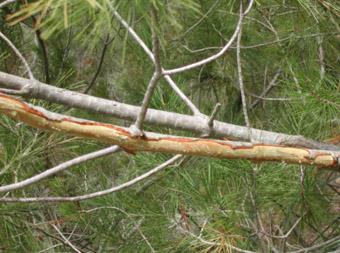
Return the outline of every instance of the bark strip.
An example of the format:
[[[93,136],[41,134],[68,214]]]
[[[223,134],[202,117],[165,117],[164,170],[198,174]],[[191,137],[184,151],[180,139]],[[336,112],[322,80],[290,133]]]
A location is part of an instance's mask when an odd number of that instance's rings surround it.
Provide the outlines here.
[[[0,71],[0,87],[13,90],[13,92],[19,93],[22,92],[22,96],[39,99],[71,107],[108,115],[133,122],[137,117],[140,110],[140,107],[101,98],[95,97],[56,87],[5,73]],[[173,129],[195,133],[200,136],[205,134],[207,123],[204,117],[191,116],[172,112],[162,111],[154,109],[148,109],[144,122],[147,124],[160,127],[165,127]],[[276,145],[295,146],[307,148],[316,149],[340,151],[340,146],[328,143],[320,142],[302,136],[279,133],[251,128],[252,137],[254,142]],[[215,120],[211,133],[212,137],[219,138],[228,137],[232,139],[239,139],[246,140],[249,136],[249,132],[247,127],[235,125]]]
[[[149,132],[145,132],[145,136],[133,136],[130,132],[128,128],[71,117],[66,116],[48,111],[40,107],[36,107],[22,101],[6,95],[0,94],[0,113],[4,114],[35,127],[51,131],[93,139],[104,142],[121,146],[126,150],[134,152],[141,151],[161,152],[177,154],[192,155],[230,159],[246,159],[256,161],[271,161],[295,164],[310,165],[340,171],[338,167],[338,159],[340,156],[340,152],[283,146],[258,143],[254,144],[246,142],[240,142],[193,138],[158,134]]]

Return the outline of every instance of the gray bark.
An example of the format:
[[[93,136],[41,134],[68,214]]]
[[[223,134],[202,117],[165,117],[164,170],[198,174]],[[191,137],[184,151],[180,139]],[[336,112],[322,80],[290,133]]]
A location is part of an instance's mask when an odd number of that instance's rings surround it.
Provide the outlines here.
[[[131,121],[135,121],[140,111],[140,107],[84,94],[59,88],[36,81],[23,78],[2,72],[0,72],[0,87],[17,91],[21,91],[23,97],[40,99],[70,107],[107,115],[117,118]],[[203,135],[209,128],[207,121],[208,117],[194,116],[152,109],[148,109],[144,122],[149,125],[174,129],[194,133],[198,135]],[[316,141],[302,136],[284,134],[251,128],[253,142],[274,145],[282,145],[318,149],[340,151],[340,146]],[[235,125],[215,120],[210,132],[212,137],[219,138],[225,137],[240,140],[248,140],[249,132],[248,128],[243,126]]]

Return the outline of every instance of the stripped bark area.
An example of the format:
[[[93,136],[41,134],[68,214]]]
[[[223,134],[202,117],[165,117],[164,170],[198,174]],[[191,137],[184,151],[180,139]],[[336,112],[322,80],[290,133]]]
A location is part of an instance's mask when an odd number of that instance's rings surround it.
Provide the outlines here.
[[[340,171],[338,167],[338,159],[340,156],[340,152],[336,151],[319,150],[287,146],[271,145],[260,143],[238,142],[209,139],[193,138],[159,134],[147,132],[142,136],[133,136],[128,128],[66,116],[48,111],[40,107],[33,106],[15,98],[1,94],[0,97],[0,113],[4,114],[35,127],[51,131],[93,139],[104,142],[121,146],[127,151],[133,153],[137,151],[147,151],[202,156],[229,159],[246,159],[254,161],[272,161],[293,164],[310,165],[320,167],[327,169]]]
[[[65,106],[102,114],[130,121],[135,121],[141,108],[137,106],[127,104],[75,92],[42,83],[35,80],[34,81],[5,73],[0,71],[0,86],[11,92],[10,94],[14,94],[26,97],[40,99]],[[149,108],[144,121],[145,124],[195,133],[199,136],[205,136],[207,127],[206,118],[153,109]],[[313,149],[340,151],[340,147],[331,143],[318,142],[312,139],[297,135],[291,135],[252,128],[250,128],[253,141],[273,145],[279,145],[290,146]],[[249,135],[249,129],[243,126],[235,125],[215,120],[211,130],[211,137],[218,138],[226,138],[248,141]]]

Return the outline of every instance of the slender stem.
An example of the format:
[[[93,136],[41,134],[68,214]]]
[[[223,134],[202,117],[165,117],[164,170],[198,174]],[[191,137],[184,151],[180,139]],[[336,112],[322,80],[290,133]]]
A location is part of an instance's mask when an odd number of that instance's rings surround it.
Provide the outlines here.
[[[241,29],[242,24],[244,16],[249,12],[253,4],[254,0],[251,0],[245,12],[240,14],[240,17],[233,35],[232,36],[226,45],[216,54],[197,62],[181,67],[173,69],[168,70],[164,70],[164,75],[169,75],[186,71],[200,66],[208,63],[215,60],[224,54],[230,47],[237,37]]]
[[[114,153],[121,151],[121,148],[118,146],[112,146],[108,148],[107,148],[97,151],[81,156],[60,164],[57,166],[47,170],[39,174],[27,179],[20,182],[14,183],[9,185],[1,186],[0,189],[0,193],[3,192],[7,192],[23,188],[24,187],[34,184],[44,179],[64,170],[76,165],[82,163],[108,155]]]
[[[289,236],[300,222],[302,219],[302,217],[301,217],[299,218],[298,218],[296,222],[294,224],[286,234],[281,236],[277,236],[270,234],[266,233],[263,231],[260,232],[266,234],[266,235],[271,237],[275,239],[285,239],[289,237]]]
[[[158,82],[162,76],[162,68],[160,60],[160,50],[159,41],[156,32],[156,27],[158,24],[158,20],[157,13],[154,7],[152,6],[151,8],[153,16],[152,32],[153,50],[154,61],[155,67],[155,71],[152,78],[151,79],[146,92],[142,103],[140,112],[135,123],[136,129],[140,132],[135,134],[137,135],[141,135],[141,132],[144,120],[155,88]]]
[[[87,94],[88,92],[92,87],[95,81],[99,74],[102,67],[103,62],[105,57],[105,55],[107,48],[112,41],[113,41],[114,37],[111,40],[108,33],[105,43],[104,41],[104,46],[102,50],[101,56],[99,62],[99,64],[95,73],[92,79],[89,84],[86,88],[84,92],[84,94]]]
[[[247,111],[246,99],[245,94],[245,90],[243,80],[242,70],[241,53],[240,48],[242,33],[242,21],[240,24],[239,32],[237,36],[237,61],[238,75],[240,88],[241,94],[242,104],[243,112],[246,124],[246,125],[248,129],[249,138],[251,138],[251,132],[249,119]],[[242,5],[242,1],[241,0],[241,5]],[[242,10],[242,6],[241,7],[241,12]]]
[[[54,235],[49,233],[43,229],[42,229],[37,226],[36,228],[35,226],[35,229],[41,232],[47,236],[61,242],[63,244],[61,245],[69,246],[64,240]],[[83,253],[83,251],[79,251],[82,253]]]
[[[169,165],[177,160],[183,156],[181,155],[177,155],[153,169],[146,173],[127,182],[115,187],[106,190],[100,191],[90,194],[72,197],[42,197],[20,198],[0,198],[0,202],[23,202],[21,203],[30,202],[74,202],[83,200],[90,199],[106,195],[125,189],[151,176],[160,171]]]
[[[0,4],[0,8],[4,7],[9,4],[14,2],[17,0],[7,0],[1,3]]]
[[[160,75],[162,75],[162,69],[160,57],[160,47],[159,40],[157,34],[157,28],[159,23],[158,18],[158,14],[154,6],[152,4],[151,8],[152,16],[153,17],[152,21],[152,37],[153,49],[153,53],[155,61],[154,60],[155,68],[155,72]]]
[[[63,71],[64,68],[67,55],[67,52],[70,44],[71,32],[71,27],[69,27],[67,33],[67,38],[65,47],[63,51],[62,58],[62,60],[58,75],[57,74],[57,78],[58,80],[60,76]]]
[[[213,126],[213,122],[218,112],[221,107],[221,103],[217,103],[215,106],[215,107],[210,117],[209,118],[207,123],[209,127],[212,127]]]
[[[274,77],[268,85],[264,90],[260,96],[251,104],[250,109],[251,110],[253,110],[257,105],[260,101],[260,99],[263,99],[266,94],[278,83],[276,82],[281,73],[281,67],[282,67],[281,65]],[[280,100],[279,98],[278,100]]]
[[[30,68],[26,60],[22,55],[20,52],[8,38],[0,31],[0,36],[12,49],[22,62],[24,65],[28,74],[29,78],[32,80],[34,80],[34,77]]]
[[[50,225],[57,231],[57,232],[62,238],[67,246],[68,246],[74,251],[78,253],[81,253],[81,251],[80,251],[65,237],[57,227],[53,224]]]
[[[109,7],[113,12],[115,16],[120,22],[128,31],[129,33],[143,49],[153,62],[155,63],[155,59],[154,55],[144,42],[128,24],[119,14],[114,8],[110,2],[108,3]],[[194,115],[199,115],[201,114],[199,110],[187,97],[178,87],[169,75],[164,75],[165,80],[167,81],[172,88],[178,95],[186,104],[189,108],[193,111]],[[164,69],[162,69],[163,73]]]
[[[338,241],[336,240],[340,240],[340,235],[338,236],[337,236],[325,242],[312,246],[308,248],[304,248],[296,251],[288,252],[289,253],[299,253],[311,251],[315,250],[328,245],[332,243]]]
[[[161,175],[151,178],[147,181],[140,187],[135,191],[135,195],[141,194],[144,191],[152,185],[158,180],[162,178],[168,173],[170,172],[166,171],[161,174]],[[188,156],[183,158],[179,163],[172,166],[171,165],[171,169],[177,168],[181,166],[184,163],[189,160],[190,156],[189,158]]]
[[[41,37],[41,33],[40,29],[36,29],[35,31],[41,50],[42,59],[43,63],[43,67],[45,76],[45,81],[48,85],[50,83],[49,70],[49,66],[47,54],[46,46],[42,38]],[[36,20],[34,16],[32,16],[33,23],[36,23]]]
[[[134,133],[134,135],[142,135],[140,131],[141,131],[142,127],[146,114],[149,105],[154,91],[154,89],[158,82],[161,77],[156,71],[151,79],[146,92],[142,103],[140,112],[137,117],[137,119],[134,125],[135,125],[137,129],[134,129],[138,131],[137,133]]]
[[[164,77],[165,79],[172,88],[177,94],[185,103],[190,109],[194,114],[195,115],[201,115],[200,111],[199,110],[191,101],[178,87],[169,75],[165,75]]]
[[[193,25],[185,32],[184,33],[182,36],[182,38],[184,37],[191,31],[201,23],[208,15],[216,6],[219,2],[221,0],[216,0],[207,12]]]

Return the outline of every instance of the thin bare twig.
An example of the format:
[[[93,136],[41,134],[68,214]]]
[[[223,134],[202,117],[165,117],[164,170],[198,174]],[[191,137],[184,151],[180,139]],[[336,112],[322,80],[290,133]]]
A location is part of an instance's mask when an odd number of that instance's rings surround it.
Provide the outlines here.
[[[212,127],[213,125],[214,120],[218,112],[221,107],[221,103],[217,103],[215,106],[215,107],[210,117],[209,118],[207,123],[209,127]]]
[[[138,231],[143,239],[149,247],[151,250],[151,252],[155,252],[155,251],[148,240],[147,239],[145,235],[144,235],[136,221],[132,218],[130,214],[123,210],[119,208],[110,206],[106,206],[102,207],[98,207],[90,210],[80,211],[82,213],[88,213],[102,209],[113,209],[118,211],[124,214],[134,223],[136,230],[138,230]]]
[[[63,51],[62,58],[62,60],[58,75],[57,76],[57,80],[58,80],[60,76],[63,71],[64,68],[67,55],[67,53],[71,38],[71,27],[69,27],[67,33],[67,38],[65,47]]]
[[[193,25],[185,32],[183,32],[185,33],[181,36],[184,37],[191,31],[201,23],[208,15],[216,6],[219,2],[219,0],[216,0],[207,12]]]
[[[9,4],[14,2],[17,0],[7,0],[1,3],[0,4],[0,8],[4,7]]]
[[[133,28],[129,26],[127,22],[122,18],[112,5],[111,1],[108,4],[110,9],[112,10],[115,16],[120,22],[128,31],[129,33],[135,40],[143,49],[153,62],[155,63],[155,58],[152,52],[151,51],[143,41],[136,33],[133,29]],[[182,92],[171,78],[170,76],[166,75],[164,77],[165,79],[172,88],[185,103],[192,111],[195,115],[199,115],[201,114],[197,107],[188,99],[186,95]],[[164,69],[162,69],[163,73]]]
[[[158,24],[158,18],[157,13],[154,7],[152,5],[151,9],[153,18],[152,30],[153,52],[154,59],[155,71],[151,80],[148,86],[141,106],[140,112],[137,117],[136,121],[132,128],[134,136],[135,135],[143,135],[142,132],[142,127],[151,99],[153,95],[154,90],[158,82],[162,76],[162,68],[160,58],[160,50],[159,41],[156,32],[156,27]]]
[[[252,139],[251,136],[251,132],[249,119],[248,115],[246,102],[245,91],[243,80],[242,70],[241,55],[240,47],[242,34],[242,20],[241,20],[239,28],[239,31],[237,35],[237,53],[236,51],[237,57],[237,61],[238,75],[239,83],[241,94],[242,104],[243,112],[247,128],[248,128],[248,138]],[[240,16],[242,16],[242,11],[243,7],[242,4],[242,0],[241,2],[241,11]]]
[[[260,99],[261,97],[262,99],[272,88],[273,87],[277,84],[276,82],[281,73],[281,69],[282,65],[281,65],[274,77],[269,84],[264,90],[260,96],[259,96],[260,98],[258,98],[251,104],[250,109],[251,110],[253,110],[260,101]]]
[[[240,12],[240,17],[233,35],[232,36],[226,45],[216,54],[197,62],[181,67],[173,69],[168,70],[164,70],[163,74],[168,75],[169,75],[186,71],[200,66],[215,60],[224,54],[230,47],[237,37],[241,29],[242,24],[244,16],[249,12],[253,4],[254,0],[251,0],[245,12],[241,13]]]
[[[304,252],[303,253],[315,250],[321,248],[330,244],[337,241],[338,240],[340,240],[340,235],[338,236],[337,236],[327,241],[313,246],[308,248],[304,248],[296,251],[288,252],[289,253],[300,253]]]
[[[61,243],[57,243],[59,244],[56,244],[45,249],[37,252],[38,253],[51,252],[52,249],[55,248],[59,247],[65,244]]]
[[[3,192],[7,192],[15,190],[20,189],[29,185],[34,184],[46,178],[64,170],[81,163],[83,163],[87,161],[99,158],[107,155],[121,151],[120,147],[115,145],[104,149],[87,154],[80,156],[68,161],[58,165],[39,174],[25,180],[15,183],[9,185],[1,186],[0,189],[0,193]]]
[[[26,60],[22,55],[20,52],[8,38],[0,31],[0,36],[12,49],[22,62],[24,65],[28,74],[29,78],[32,80],[34,80],[34,77],[30,68]]]
[[[125,189],[153,175],[169,165],[177,160],[183,156],[181,155],[177,155],[160,165],[146,173],[127,182],[115,187],[106,190],[100,191],[90,194],[72,197],[42,197],[20,198],[0,198],[0,202],[24,202],[22,203],[29,202],[72,202],[90,199],[102,196]]]
[[[317,37],[318,47],[318,53],[320,64],[320,83],[324,78],[326,70],[325,61],[324,53],[322,45],[323,40],[323,36],[319,36]]]
[[[47,236],[61,242],[63,245],[68,246],[69,246],[64,240],[54,235],[49,233],[43,229],[42,229],[38,226],[36,226],[35,229],[41,232]],[[85,253],[81,250],[80,251],[81,253]]]
[[[278,239],[285,239],[289,237],[289,236],[300,222],[302,219],[302,217],[300,217],[294,224],[290,229],[285,235],[279,236],[272,235],[265,233],[267,235],[273,238]]]
[[[112,41],[114,40],[115,36],[113,36],[110,40],[109,34],[107,34],[107,37],[104,43],[104,47],[103,47],[101,55],[97,69],[92,79],[86,88],[84,92],[84,94],[87,94],[88,92],[92,87],[94,83],[100,72],[104,59],[107,48]]]
[[[57,227],[53,224],[51,224],[51,225],[63,239],[66,245],[70,247],[74,252],[81,253],[81,251],[80,251],[65,237]]]
[[[45,43],[41,37],[41,31],[40,29],[36,29],[35,31],[37,39],[41,49],[41,53],[42,57],[43,66],[45,77],[45,81],[48,85],[50,83],[49,70],[49,66],[47,54],[47,51]],[[32,16],[33,23],[36,24],[36,20],[34,16]]]
[[[158,82],[161,77],[157,72],[155,72],[152,77],[149,84],[142,103],[140,112],[137,117],[137,119],[134,125],[131,126],[131,134],[134,136],[141,136],[143,135],[142,131],[142,127],[146,114],[149,105],[153,94],[154,89]]]
[[[282,42],[287,40],[296,39],[300,39],[313,37],[317,37],[327,35],[339,35],[339,32],[334,32],[336,33],[320,33],[308,35],[296,36],[293,34],[284,38],[280,39],[276,39],[273,41],[256,44],[247,46],[240,46],[241,49],[254,49],[260,47],[271,45],[278,43],[280,44]],[[192,53],[196,53],[205,51],[210,50],[220,50],[224,47],[208,47],[194,50],[189,48],[188,47],[187,45],[181,46]],[[230,46],[230,49],[235,49],[238,47],[232,46]]]
[[[158,176],[154,176],[156,177],[151,178],[145,182],[142,186],[135,191],[135,195],[137,195],[141,193],[146,190],[146,189],[152,185],[158,180],[164,177],[168,172],[169,171],[166,171],[162,174]],[[186,162],[191,158],[187,156],[183,158],[179,163],[172,166],[171,165],[171,169],[174,169],[179,167],[184,163]]]
[[[249,93],[248,91],[249,96],[257,98],[261,100],[270,101],[286,101],[299,100],[303,99],[302,97],[298,98],[276,98],[264,97],[258,96],[252,93]]]

